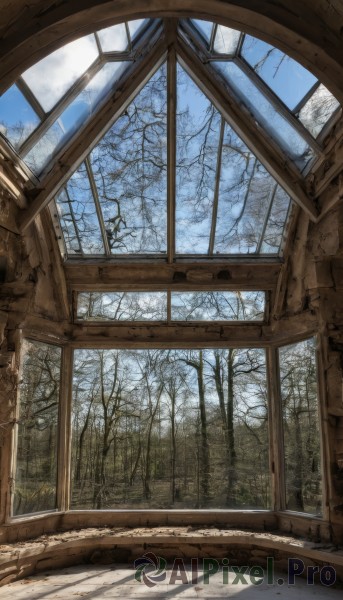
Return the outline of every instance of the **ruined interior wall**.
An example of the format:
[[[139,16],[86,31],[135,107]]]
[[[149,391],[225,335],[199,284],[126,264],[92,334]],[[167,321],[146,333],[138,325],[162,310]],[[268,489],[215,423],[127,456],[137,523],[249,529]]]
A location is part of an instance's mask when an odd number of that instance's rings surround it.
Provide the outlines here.
[[[317,223],[312,223],[303,212],[299,212],[297,222],[289,247],[290,249],[283,268],[282,281],[277,305],[274,310],[273,327],[288,329],[291,323],[301,319],[302,329],[306,324],[310,333],[313,328],[315,322],[318,333],[319,384],[320,386],[321,416],[323,427],[323,443],[324,460],[328,469],[324,469],[324,479],[327,485],[326,513],[335,527],[343,524],[343,397],[342,393],[343,373],[343,204],[339,203]]]
[[[6,229],[4,215],[10,214],[12,199],[0,187],[0,206],[3,218],[0,230],[0,471],[1,475],[0,486],[0,523],[4,520],[9,511],[10,471],[11,462],[10,449],[17,394],[19,360],[22,332],[34,329],[39,325],[38,331],[51,337],[63,334],[68,316],[63,293],[63,281],[58,277],[60,266],[53,247],[40,218],[35,223],[24,237]]]

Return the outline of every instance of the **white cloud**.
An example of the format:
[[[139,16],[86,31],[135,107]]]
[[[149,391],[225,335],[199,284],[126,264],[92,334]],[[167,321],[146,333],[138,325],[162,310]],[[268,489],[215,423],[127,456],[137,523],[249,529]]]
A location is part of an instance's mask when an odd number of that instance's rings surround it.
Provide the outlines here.
[[[22,76],[46,112],[50,111],[54,106],[73,84],[89,67],[94,62],[98,56],[98,51],[94,35],[89,35],[68,44],[48,56],[26,71]]]

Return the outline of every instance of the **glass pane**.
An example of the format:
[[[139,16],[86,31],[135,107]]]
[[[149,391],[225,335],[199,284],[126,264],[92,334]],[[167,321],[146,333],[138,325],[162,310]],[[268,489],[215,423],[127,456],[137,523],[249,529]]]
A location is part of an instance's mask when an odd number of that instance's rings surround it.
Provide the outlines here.
[[[221,54],[233,55],[235,54],[240,40],[241,32],[218,24],[214,44],[214,52]]]
[[[177,144],[176,169],[176,252],[180,254],[208,254],[216,175],[221,117],[219,113],[182,68],[178,64],[177,71]]]
[[[84,292],[78,294],[77,318],[82,320],[91,321],[101,320],[122,321],[162,321],[167,319],[167,292],[110,292],[106,293],[100,292],[94,292],[88,293]]]
[[[87,120],[95,111],[99,104],[124,72],[128,64],[127,62],[112,62],[104,65],[100,71],[93,77],[84,89],[68,107],[25,157],[25,161],[35,173],[39,174],[42,170],[49,162],[53,156]]]
[[[167,189],[167,113],[166,68],[164,64],[145,86],[128,107],[124,113],[111,128],[93,151],[90,158],[103,213],[109,245],[113,254],[132,253],[166,253]]]
[[[320,514],[322,509],[320,441],[317,388],[316,359],[316,340],[313,338],[293,345],[280,348],[279,352],[283,419],[286,479],[286,491],[287,509],[305,513]]]
[[[93,33],[67,44],[49,55],[24,72],[22,76],[25,81],[41,105],[45,112],[49,112],[62,97],[71,87],[85,72],[98,57],[98,50]]]
[[[244,291],[240,292],[223,291],[219,292],[199,292],[172,292],[171,296],[172,308],[172,320],[187,321],[233,321],[237,320],[242,321],[263,320],[265,307],[265,292],[248,292]]]
[[[0,98],[0,132],[9,140],[17,151],[23,143],[39,124],[40,120],[24,96],[19,90],[17,86],[13,84]]]
[[[201,33],[209,45],[212,33],[213,23],[208,21],[195,19],[192,19],[192,22],[200,33]]]
[[[223,147],[216,232],[214,250],[215,254],[244,254],[255,253],[258,249],[265,221],[276,184],[274,180],[230,127],[226,125]]]
[[[224,78],[224,79],[234,91],[244,102],[259,123],[274,139],[295,163],[301,171],[313,156],[313,152],[307,143],[286,119],[278,113],[271,103],[258,89],[250,80],[244,72],[234,62],[231,61],[227,62],[216,62],[212,63]]]
[[[266,509],[270,507],[270,478],[268,460],[268,422],[265,354],[263,350],[76,350],[74,356],[72,423],[72,509],[143,508],[161,509],[216,508]]]
[[[103,29],[98,32],[98,36],[100,41],[103,52],[118,52],[127,50],[128,46],[128,42],[125,24],[114,25],[114,26]]]
[[[25,342],[21,382],[20,387],[20,400],[16,466],[14,503],[13,514],[18,515],[56,509],[56,490],[59,398],[61,358],[61,348],[37,342]]]
[[[129,21],[128,24],[131,40],[132,42],[136,39],[138,35],[143,29],[146,25],[150,19],[139,19],[137,20]]]
[[[317,137],[327,122],[335,111],[340,105],[336,99],[325,86],[321,84],[307,102],[301,110],[299,114],[299,119],[315,138]]]
[[[63,215],[63,219],[61,225],[64,235],[68,251],[72,253],[80,251],[79,243],[75,237],[76,232],[79,240],[82,245],[82,250],[84,254],[104,254],[104,249],[99,222],[89,180],[87,174],[86,167],[83,163],[73,175],[66,186],[67,192],[63,191],[57,196],[56,201],[59,213]]]
[[[273,91],[288,107],[292,111],[310,90],[318,79],[297,62],[276,48],[259,39],[246,34],[241,53],[244,58],[254,70]]]
[[[67,254],[82,254],[81,240],[78,236],[78,230],[76,217],[73,210],[73,203],[67,193],[66,189],[62,189],[56,197],[56,206],[65,243],[67,252]]]
[[[278,186],[273,203],[261,248],[261,253],[274,254],[279,254],[280,252],[285,226],[290,208],[290,198],[286,192],[279,186]]]

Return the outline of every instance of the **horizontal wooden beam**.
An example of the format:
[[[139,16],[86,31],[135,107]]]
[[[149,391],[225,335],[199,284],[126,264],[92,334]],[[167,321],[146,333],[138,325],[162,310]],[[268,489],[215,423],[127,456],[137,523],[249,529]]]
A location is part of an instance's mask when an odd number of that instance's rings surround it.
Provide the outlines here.
[[[86,324],[74,325],[73,336],[70,342],[73,347],[92,348],[182,348],[242,347],[258,347],[270,344],[269,328],[261,324],[249,323],[226,324],[214,323],[198,324],[187,323],[180,325],[168,325],[161,323],[142,325],[122,323],[117,325],[107,324]]]
[[[286,160],[280,153],[277,147],[256,125],[249,111],[240,104],[236,100],[209,70],[208,66],[204,65],[188,48],[184,42],[179,39],[177,45],[177,52],[181,62],[198,86],[222,114],[225,119],[233,128],[251,150],[297,204],[310,216],[311,220],[316,221],[318,213],[314,203],[307,194],[304,188],[301,176],[292,165],[290,160]]]
[[[136,62],[134,68],[129,76],[117,90],[108,97],[103,106],[85,126],[81,134],[71,141],[65,149],[55,157],[53,166],[43,177],[37,194],[27,210],[23,211],[19,218],[19,227],[22,232],[31,224],[37,215],[50,201],[75,170],[114,122],[118,118],[144,85],[162,64],[166,57],[166,47],[164,41],[160,41],[149,55]]]
[[[75,291],[106,291],[122,289],[159,290],[171,289],[190,290],[200,289],[257,290],[272,290],[276,287],[282,265],[280,261],[268,262],[262,262],[256,261],[247,263],[241,262],[231,263],[227,261],[215,264],[209,264],[197,262],[166,264],[168,263],[107,263],[103,261],[98,264],[90,264],[86,261],[67,262],[64,266],[68,288]]]

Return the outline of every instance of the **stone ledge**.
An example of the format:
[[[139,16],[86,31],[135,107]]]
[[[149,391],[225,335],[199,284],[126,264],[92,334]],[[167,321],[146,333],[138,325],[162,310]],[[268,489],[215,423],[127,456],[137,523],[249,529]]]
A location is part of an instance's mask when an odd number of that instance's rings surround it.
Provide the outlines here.
[[[282,534],[233,529],[182,527],[128,528],[90,528],[42,536],[28,541],[0,546],[0,586],[44,570],[61,568],[69,565],[85,563],[108,564],[131,562],[149,550],[169,560],[179,557],[187,559],[198,557],[228,558],[231,564],[257,564],[264,567],[268,557],[272,557],[277,568],[285,570],[290,557],[302,559],[306,566],[315,565],[329,565],[335,567],[339,581],[343,579],[343,549],[333,545],[315,543]]]

